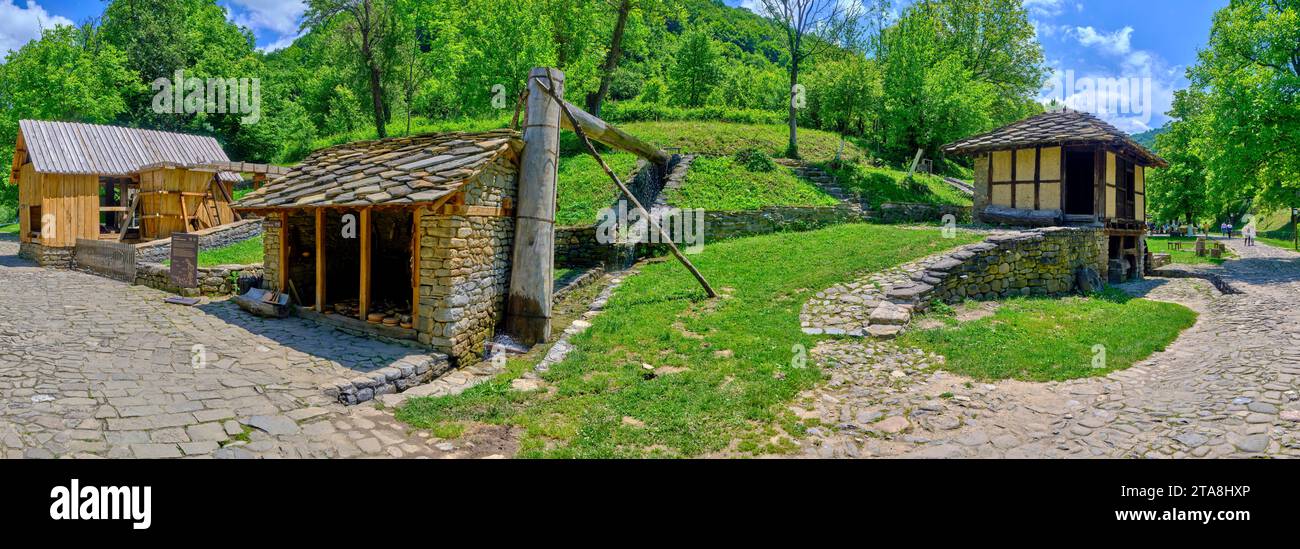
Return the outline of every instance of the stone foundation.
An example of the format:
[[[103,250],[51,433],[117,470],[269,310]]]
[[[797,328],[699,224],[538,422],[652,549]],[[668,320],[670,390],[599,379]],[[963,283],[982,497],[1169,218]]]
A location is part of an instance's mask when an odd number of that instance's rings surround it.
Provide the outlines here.
[[[44,267],[67,269],[72,267],[74,252],[74,248],[54,247],[47,246],[34,242],[20,242],[19,257],[33,261]]]
[[[969,223],[972,218],[972,207],[916,203],[899,203],[887,202],[880,205],[875,213],[876,217],[883,223],[940,223],[945,215],[953,215],[958,223]]]
[[[912,293],[919,297],[953,303],[969,299],[988,300],[1019,295],[1061,295],[1074,291],[1077,268],[1092,267],[1104,280],[1107,273],[1108,241],[1103,230],[1091,228],[1052,227],[992,236],[982,243],[965,246],[947,254],[928,266]]]

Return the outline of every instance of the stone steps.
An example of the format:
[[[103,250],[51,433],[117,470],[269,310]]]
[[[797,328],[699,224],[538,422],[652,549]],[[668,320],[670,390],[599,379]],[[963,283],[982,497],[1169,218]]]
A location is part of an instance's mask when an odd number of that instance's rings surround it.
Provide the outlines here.
[[[792,172],[798,177],[813,183],[825,192],[850,207],[856,212],[865,216],[867,211],[866,207],[859,196],[839,186],[836,178],[814,166],[788,159],[776,159],[778,164],[791,168]]]

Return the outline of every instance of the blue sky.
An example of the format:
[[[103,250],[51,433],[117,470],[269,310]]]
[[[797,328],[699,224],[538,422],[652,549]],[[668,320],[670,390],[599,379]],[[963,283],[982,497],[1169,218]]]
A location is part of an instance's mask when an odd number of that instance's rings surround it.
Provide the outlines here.
[[[1229,0],[1024,0],[1042,42],[1048,63],[1063,84],[1067,74],[1073,74],[1075,83],[1124,77],[1142,79],[1133,97],[1141,97],[1146,85],[1152,91],[1149,109],[1141,100],[1136,106],[1145,109],[1145,113],[1107,112],[1098,113],[1124,130],[1135,132],[1164,125],[1174,90],[1186,87],[1185,69],[1195,62],[1197,52],[1208,36],[1212,14]],[[80,22],[100,14],[105,3],[92,0],[0,0],[0,52],[17,47],[36,36],[42,26]],[[306,4],[301,0],[218,0],[235,22],[253,30],[259,49],[277,49],[290,43],[297,35],[298,22]],[[1080,93],[1077,84],[1068,95],[1074,106],[1098,112],[1095,103],[1106,105],[1106,93],[1089,95]],[[759,0],[725,0],[733,6],[757,7]],[[896,10],[912,0],[895,0]],[[1058,93],[1054,90],[1043,90],[1044,99]]]

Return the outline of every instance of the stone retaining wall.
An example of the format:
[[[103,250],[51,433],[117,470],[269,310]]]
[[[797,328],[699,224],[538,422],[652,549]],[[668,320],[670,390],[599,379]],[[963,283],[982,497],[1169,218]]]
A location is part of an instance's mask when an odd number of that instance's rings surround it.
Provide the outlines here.
[[[1060,295],[1072,292],[1076,285],[1076,271],[1081,267],[1091,267],[1105,280],[1107,274],[1108,240],[1104,230],[1094,228],[1051,227],[991,236],[983,242],[959,248],[929,263],[918,285],[905,292],[893,291],[889,298],[914,298],[922,303],[937,300],[953,303],[969,299],[987,300],[1020,295]]]
[[[804,231],[844,223],[863,221],[863,216],[847,205],[839,205],[828,207],[813,207],[779,206],[747,211],[705,211],[704,244],[735,238],[789,231]],[[623,257],[613,246],[597,242],[597,226],[556,228],[555,263],[557,267],[587,267],[607,264],[612,260]],[[637,257],[655,253],[656,245],[638,245]]]
[[[179,288],[170,281],[170,267],[159,263],[137,263],[135,284],[145,286],[189,297],[202,296],[227,296],[237,292],[237,280],[242,277],[262,277],[264,273],[262,264],[244,265],[224,265],[213,267],[198,267],[197,272],[197,279],[199,286],[195,288]]]
[[[448,357],[438,353],[427,355],[411,355],[401,359],[390,366],[349,379],[339,379],[325,389],[325,394],[348,406],[371,400],[381,395],[401,392],[413,387],[426,383],[452,369],[452,363]]]
[[[191,233],[199,236],[199,249],[204,250],[221,247],[255,237],[263,233],[263,226],[262,219],[247,219]],[[157,240],[143,243],[136,246],[137,263],[160,263],[170,258],[171,238]]]
[[[972,207],[917,203],[903,203],[887,202],[881,204],[875,213],[877,219],[885,223],[926,223],[941,222],[945,215],[954,215],[957,223],[969,223],[972,218]]]

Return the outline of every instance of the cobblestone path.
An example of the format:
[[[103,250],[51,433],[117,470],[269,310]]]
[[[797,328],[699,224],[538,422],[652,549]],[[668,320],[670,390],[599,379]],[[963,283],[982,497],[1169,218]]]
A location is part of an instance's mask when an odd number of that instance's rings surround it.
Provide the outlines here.
[[[824,340],[812,353],[832,377],[828,383],[801,396],[792,409],[804,417],[818,417],[826,427],[814,429],[803,454],[812,457],[1219,457],[1300,457],[1300,294],[1300,254],[1268,246],[1244,247],[1238,239],[1228,243],[1241,258],[1207,270],[1214,272],[1243,293],[1224,296],[1200,279],[1153,279],[1124,286],[1127,291],[1150,298],[1181,303],[1200,312],[1199,321],[1167,349],[1131,367],[1102,378],[1046,383],[1008,381],[981,383],[935,368],[943,359],[875,340]]]
[[[331,380],[382,367],[420,350],[348,335],[301,319],[269,320],[254,318],[224,300],[191,307],[163,304],[166,293],[82,273],[37,268],[16,257],[17,243],[12,239],[0,240],[0,428],[0,457],[368,457],[480,457],[512,455],[508,433],[472,433],[455,441],[443,441],[399,423],[388,412],[371,405],[345,407],[328,399],[322,390]],[[479,376],[457,371],[434,383],[453,386],[469,384]],[[204,361],[195,365],[196,349]]]

